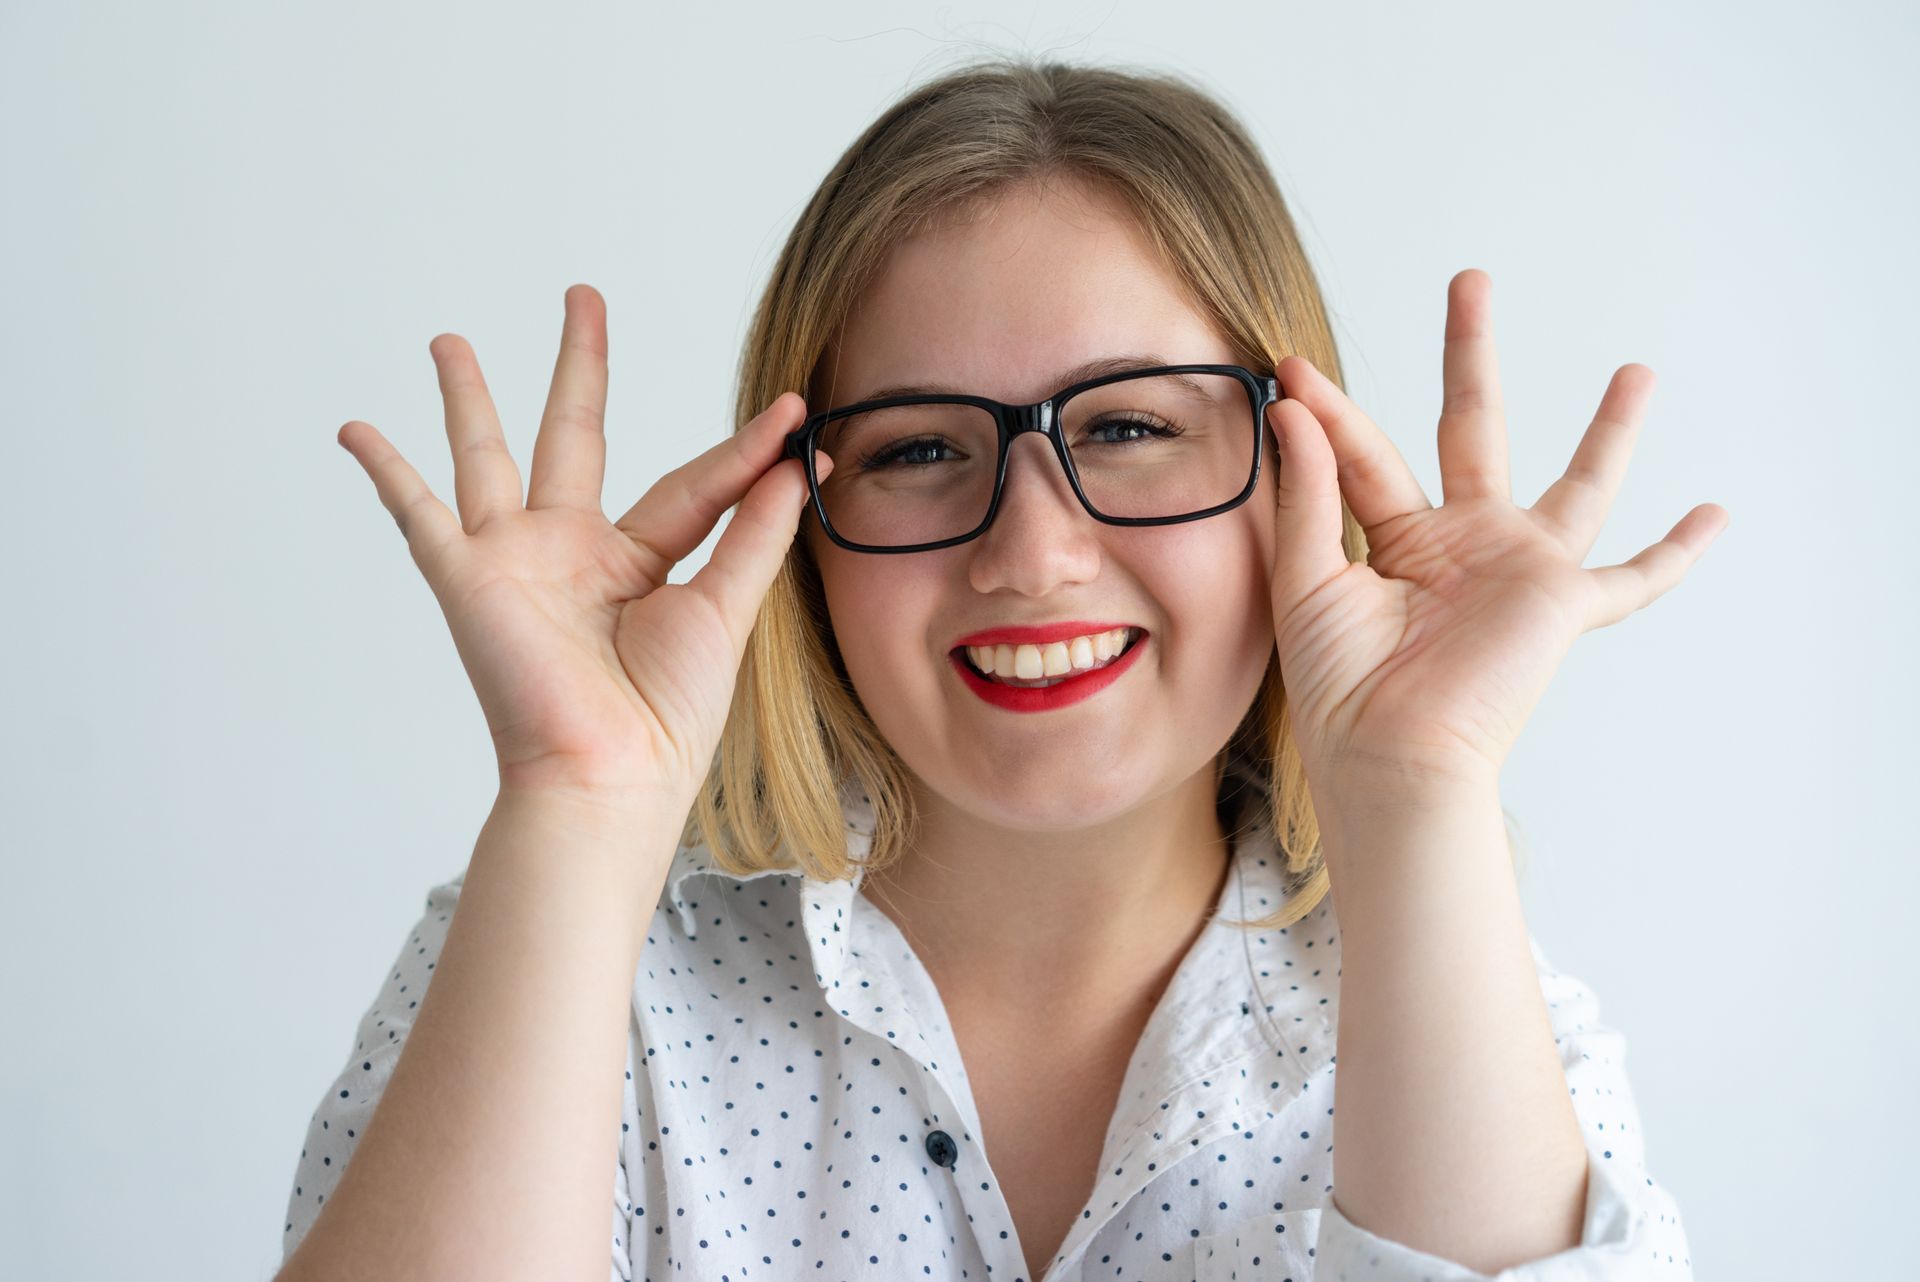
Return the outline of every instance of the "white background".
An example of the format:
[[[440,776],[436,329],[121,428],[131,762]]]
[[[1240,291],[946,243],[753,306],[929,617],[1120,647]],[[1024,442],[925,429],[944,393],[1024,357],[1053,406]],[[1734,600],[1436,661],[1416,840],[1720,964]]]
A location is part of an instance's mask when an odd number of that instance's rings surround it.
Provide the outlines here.
[[[608,298],[612,356],[606,508],[617,516],[658,476],[724,435],[744,322],[793,218],[843,146],[906,87],[974,54],[1013,50],[1196,74],[1246,120],[1275,168],[1327,294],[1354,398],[1388,429],[1433,497],[1446,281],[1469,265],[1490,272],[1518,501],[1530,504],[1565,465],[1615,368],[1641,360],[1660,378],[1618,505],[1588,564],[1624,561],[1704,500],[1727,507],[1732,525],[1667,598],[1576,645],[1508,764],[1503,798],[1526,830],[1528,923],[1552,962],[1591,982],[1627,1044],[1652,1169],[1679,1199],[1701,1278],[1892,1277],[1912,1196],[1916,847],[1902,801],[1913,774],[1915,571],[1916,12],[1904,4],[1766,5],[836,4],[688,9],[591,4],[47,5],[0,8],[0,428],[4,435],[0,946],[7,1039],[0,1070],[0,1272],[23,1278],[267,1279],[278,1265],[284,1208],[305,1125],[432,885],[462,869],[495,791],[492,750],[438,608],[362,470],[334,439],[348,418],[373,421],[451,503],[451,469],[428,340],[454,330],[475,344],[524,470],[553,365],[566,286],[586,280]]]

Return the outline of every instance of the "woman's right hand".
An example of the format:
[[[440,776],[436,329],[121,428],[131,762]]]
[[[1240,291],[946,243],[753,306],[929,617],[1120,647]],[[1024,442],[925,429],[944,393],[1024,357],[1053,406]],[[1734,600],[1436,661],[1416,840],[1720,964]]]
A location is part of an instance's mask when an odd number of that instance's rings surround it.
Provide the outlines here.
[[[784,393],[740,431],[660,478],[619,521],[610,524],[602,509],[608,369],[605,302],[590,285],[568,289],[560,353],[533,452],[531,484],[523,507],[520,477],[471,346],[453,334],[432,341],[455,466],[456,518],[376,429],[356,419],[343,425],[337,439],[368,472],[441,607],[494,739],[503,789],[585,791],[600,795],[690,802],[704,782],[730,706],[736,677],[758,609],[791,543],[809,493],[802,461],[781,462],[784,437],[804,420],[807,408],[798,393]],[[739,504],[706,565],[685,584],[668,584],[669,570],[703,542],[725,511]],[[823,480],[832,465],[822,452],[816,465]]]

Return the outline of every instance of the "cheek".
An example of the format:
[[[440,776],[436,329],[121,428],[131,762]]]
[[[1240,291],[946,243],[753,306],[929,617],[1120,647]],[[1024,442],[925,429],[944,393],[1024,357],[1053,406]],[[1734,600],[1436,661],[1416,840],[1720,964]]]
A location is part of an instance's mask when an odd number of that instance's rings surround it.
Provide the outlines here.
[[[919,599],[926,589],[927,577],[906,567],[907,557],[866,557],[845,551],[822,536],[818,563],[830,620],[846,671],[870,711],[897,701],[873,697],[884,691],[896,691],[926,675],[929,651],[928,628],[932,603]]]
[[[1263,674],[1274,642],[1271,597],[1274,532],[1270,492],[1264,497],[1258,489],[1248,502],[1227,517],[1192,523],[1190,534],[1163,541],[1148,586],[1164,615],[1170,634],[1158,661],[1184,688],[1225,693],[1245,686],[1250,671],[1255,681]],[[1164,534],[1181,527],[1165,527]]]

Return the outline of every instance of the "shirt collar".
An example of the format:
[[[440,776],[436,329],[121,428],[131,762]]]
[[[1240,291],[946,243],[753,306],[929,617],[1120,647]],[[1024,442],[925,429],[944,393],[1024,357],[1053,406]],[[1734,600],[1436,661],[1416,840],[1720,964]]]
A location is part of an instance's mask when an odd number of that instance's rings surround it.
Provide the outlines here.
[[[1143,1035],[1136,1057],[1200,1067],[1242,1054],[1255,1042],[1285,1061],[1303,1081],[1330,1065],[1334,1042],[1339,970],[1339,940],[1330,895],[1304,919],[1278,931],[1210,924],[1184,958]],[[676,850],[666,888],[686,934],[699,930],[684,884],[690,877],[715,876],[741,884],[772,876],[797,882],[800,927],[806,931],[818,982],[828,995],[868,978],[853,937],[855,920],[880,911],[857,894],[867,869],[857,866],[850,880],[821,881],[793,867],[773,867],[738,875],[715,867],[705,843],[693,842]],[[1271,837],[1250,832],[1235,839],[1232,866],[1216,905],[1216,915],[1226,919],[1249,920],[1270,914],[1287,899],[1285,857]],[[839,792],[850,858],[863,859],[870,853],[874,824],[873,809],[855,778],[847,776]]]

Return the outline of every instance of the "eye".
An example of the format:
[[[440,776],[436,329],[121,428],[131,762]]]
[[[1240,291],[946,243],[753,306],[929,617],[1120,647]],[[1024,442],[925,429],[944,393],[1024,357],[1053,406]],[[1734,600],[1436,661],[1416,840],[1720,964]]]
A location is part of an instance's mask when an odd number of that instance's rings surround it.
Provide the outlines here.
[[[922,465],[940,460],[925,458],[923,452],[948,450],[952,448],[950,443],[939,437],[923,437],[892,443],[873,453],[860,455],[859,462],[864,470],[877,470],[913,455],[923,455]]]
[[[1184,434],[1185,429],[1178,424],[1157,422],[1143,417],[1122,416],[1109,419],[1087,428],[1089,435],[1114,429],[1138,432],[1118,440],[1111,439],[1099,442],[1103,444],[1127,444],[1144,439],[1172,439]]]

